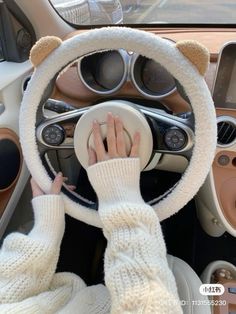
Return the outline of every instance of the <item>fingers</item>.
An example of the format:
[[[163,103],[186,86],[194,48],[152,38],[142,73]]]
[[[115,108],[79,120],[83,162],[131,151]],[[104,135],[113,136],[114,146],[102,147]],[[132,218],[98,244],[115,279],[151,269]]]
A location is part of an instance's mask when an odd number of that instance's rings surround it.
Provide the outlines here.
[[[116,139],[116,146],[117,152],[119,157],[123,157],[121,158],[127,157],[126,150],[126,148],[124,134],[123,124],[121,120],[118,116],[115,117],[115,121]]]
[[[139,156],[139,152],[140,138],[140,133],[138,132],[137,131],[134,135],[132,147],[131,148],[130,157],[133,157],[134,158]]]
[[[76,188],[76,186],[74,185],[65,184],[68,189],[72,191],[74,191]],[[68,182],[68,177],[63,177],[63,182],[64,184],[67,180]]]
[[[93,126],[93,133],[94,145],[96,153],[97,161],[102,161],[106,159],[106,152],[104,146],[99,123],[95,120],[94,119]]]
[[[63,183],[64,182],[68,180],[68,178],[63,176],[61,172],[59,172],[56,176],[53,182],[52,181],[50,192],[47,194],[60,194]],[[33,178],[31,178],[31,182],[30,180],[32,192],[33,198],[46,194],[41,189]],[[76,188],[76,186],[72,185],[65,185],[67,186],[69,190],[74,191]]]
[[[96,163],[97,162],[97,158],[96,153],[92,147],[89,147],[88,151],[89,157],[89,166],[90,166]]]
[[[34,198],[38,196],[44,195],[44,193],[32,177],[30,181],[31,185],[32,192],[33,198]]]
[[[93,129],[94,149],[90,147],[88,150],[89,158],[89,167],[97,162],[104,161],[111,158],[123,158],[127,157],[125,137],[124,134],[124,129],[123,124],[121,120],[118,116],[114,117],[110,111],[107,115],[107,144],[108,152],[106,152],[103,142],[100,125],[95,119],[93,125]],[[134,136],[129,158],[130,157],[139,157],[140,136],[140,132],[136,132]]]
[[[108,154],[110,158],[113,158],[118,157],[117,154],[117,143],[115,127],[116,121],[115,123],[113,115],[109,112],[107,116],[107,138]]]
[[[60,194],[62,185],[64,181],[64,180],[63,176],[61,172],[59,172],[55,178],[51,186],[50,193],[51,194]]]
[[[73,191],[77,188],[76,187],[75,185],[66,185],[69,190]]]

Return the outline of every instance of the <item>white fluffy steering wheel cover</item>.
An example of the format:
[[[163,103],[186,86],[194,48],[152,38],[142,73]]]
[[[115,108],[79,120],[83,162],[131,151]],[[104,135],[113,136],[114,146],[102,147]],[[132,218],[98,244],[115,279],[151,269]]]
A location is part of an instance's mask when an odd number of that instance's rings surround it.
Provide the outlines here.
[[[154,207],[160,220],[164,220],[175,213],[183,207],[188,201],[194,197],[203,183],[211,167],[215,154],[217,134],[215,111],[212,99],[209,91],[204,79],[199,73],[195,66],[177,49],[173,43],[148,32],[121,27],[109,27],[90,31],[71,38],[65,41],[56,49],[38,66],[31,79],[22,101],[20,116],[20,138],[24,157],[27,165],[32,175],[44,191],[50,191],[51,180],[42,164],[36,144],[35,133],[36,114],[38,105],[46,87],[57,72],[70,62],[86,54],[96,50],[109,49],[118,49],[122,48],[128,51],[132,51],[155,60],[165,67],[181,84],[184,88],[191,102],[195,118],[195,144],[192,157],[189,165],[180,181],[171,193]],[[97,211],[89,209],[74,202],[63,194],[67,214],[86,223],[99,227],[101,227],[101,222]]]

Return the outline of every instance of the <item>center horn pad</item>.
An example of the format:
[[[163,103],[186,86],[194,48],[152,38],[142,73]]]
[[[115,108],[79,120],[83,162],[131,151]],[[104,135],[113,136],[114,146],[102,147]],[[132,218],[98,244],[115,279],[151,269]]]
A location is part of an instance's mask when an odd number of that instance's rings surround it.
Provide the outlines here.
[[[98,121],[101,127],[102,137],[105,141],[107,132],[106,121],[108,112],[111,112],[114,116],[118,115],[121,119],[123,123],[127,154],[129,154],[131,148],[133,136],[136,131],[140,131],[141,137],[139,152],[141,168],[142,171],[147,165],[152,154],[153,146],[153,142],[151,130],[147,121],[142,113],[137,109],[134,106],[131,102],[113,100],[115,101],[108,101],[95,105],[84,114],[77,123],[74,134],[74,146],[76,155],[82,166],[86,169],[88,166],[88,146],[94,147],[92,131],[92,124],[95,119]]]

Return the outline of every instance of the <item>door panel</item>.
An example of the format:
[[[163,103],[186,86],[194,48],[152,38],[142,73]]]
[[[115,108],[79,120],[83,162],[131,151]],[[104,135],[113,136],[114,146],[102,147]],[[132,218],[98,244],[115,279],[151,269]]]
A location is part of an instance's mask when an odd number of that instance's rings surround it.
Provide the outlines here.
[[[24,189],[26,183],[29,177],[28,171],[23,161],[19,140],[19,112],[22,99],[22,85],[26,77],[31,73],[32,69],[30,62],[19,63],[7,62],[4,61],[0,63],[0,126],[0,170],[1,168],[0,179],[0,236],[1,238],[13,213],[19,199]]]

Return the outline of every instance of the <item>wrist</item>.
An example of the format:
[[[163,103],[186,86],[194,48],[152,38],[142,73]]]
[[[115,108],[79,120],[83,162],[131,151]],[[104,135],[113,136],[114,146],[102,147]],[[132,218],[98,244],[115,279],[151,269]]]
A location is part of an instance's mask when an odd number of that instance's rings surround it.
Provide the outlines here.
[[[129,202],[138,201],[142,200],[139,183],[140,181],[140,162],[139,158],[119,158],[115,159],[112,159],[102,162],[97,163],[87,169],[89,179],[98,197],[100,203],[107,203],[122,202],[124,201]]]
[[[64,222],[65,218],[64,205],[61,195],[42,195],[36,197],[32,199],[32,204],[34,211],[34,218],[35,222],[32,231],[30,232],[31,236],[38,236],[46,239],[49,236],[55,237],[55,239],[64,232]]]

